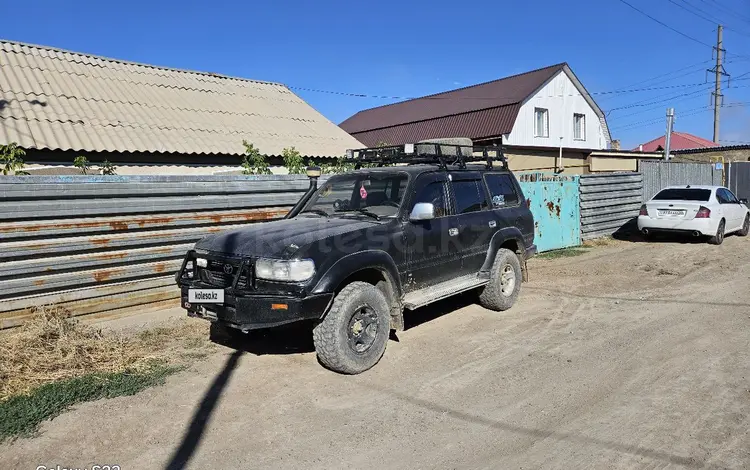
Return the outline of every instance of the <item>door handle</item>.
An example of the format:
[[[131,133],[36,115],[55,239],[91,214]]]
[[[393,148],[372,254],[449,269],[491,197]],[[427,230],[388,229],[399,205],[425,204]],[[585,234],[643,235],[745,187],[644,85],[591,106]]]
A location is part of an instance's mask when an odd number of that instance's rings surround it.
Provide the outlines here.
[[[489,227],[493,228],[496,227],[496,221],[492,220],[493,221],[489,221]]]
[[[450,236],[454,236],[458,235],[458,229],[456,228],[450,228],[448,232]]]

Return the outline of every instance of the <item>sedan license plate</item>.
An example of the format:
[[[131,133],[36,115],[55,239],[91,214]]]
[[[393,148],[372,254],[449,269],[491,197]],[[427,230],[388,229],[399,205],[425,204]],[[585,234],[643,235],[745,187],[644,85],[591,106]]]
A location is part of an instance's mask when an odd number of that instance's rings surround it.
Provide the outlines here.
[[[198,304],[202,303],[215,304],[224,304],[224,289],[188,289],[188,302]]]
[[[685,211],[679,210],[659,210],[659,215],[664,216],[683,216],[685,213]]]

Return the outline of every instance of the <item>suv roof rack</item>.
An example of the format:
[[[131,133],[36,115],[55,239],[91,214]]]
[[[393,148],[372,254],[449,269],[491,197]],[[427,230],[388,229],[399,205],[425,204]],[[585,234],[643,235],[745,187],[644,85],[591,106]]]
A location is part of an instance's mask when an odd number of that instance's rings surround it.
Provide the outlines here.
[[[350,149],[346,151],[346,163],[355,163],[355,169],[360,169],[363,164],[375,164],[379,167],[396,164],[436,164],[442,169],[448,170],[448,165],[456,165],[460,169],[466,169],[466,163],[473,162],[485,162],[487,169],[493,169],[493,161],[500,161],[503,169],[508,170],[508,163],[501,146],[474,146],[470,139],[437,139],[409,144],[358,149]],[[461,143],[443,143],[449,140]]]

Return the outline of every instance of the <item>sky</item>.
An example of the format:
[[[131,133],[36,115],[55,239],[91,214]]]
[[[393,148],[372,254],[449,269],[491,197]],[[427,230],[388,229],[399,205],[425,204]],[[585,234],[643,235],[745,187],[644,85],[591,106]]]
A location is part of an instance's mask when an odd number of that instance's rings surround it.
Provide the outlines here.
[[[0,38],[49,46],[138,62],[283,83],[336,124],[363,109],[488,81],[566,61],[608,117],[613,139],[620,139],[624,148],[631,148],[664,134],[666,106],[676,108],[675,129],[712,140],[713,113],[710,108],[713,79],[705,70],[711,68],[717,20],[725,24],[726,71],[737,81],[724,82],[724,106],[721,111],[721,139],[726,145],[750,141],[750,0],[548,0],[525,1],[492,0],[458,1],[388,0],[357,2],[338,0],[215,1],[135,0],[123,2],[66,0],[0,0],[3,17]],[[658,23],[626,5],[625,1],[664,24]]]

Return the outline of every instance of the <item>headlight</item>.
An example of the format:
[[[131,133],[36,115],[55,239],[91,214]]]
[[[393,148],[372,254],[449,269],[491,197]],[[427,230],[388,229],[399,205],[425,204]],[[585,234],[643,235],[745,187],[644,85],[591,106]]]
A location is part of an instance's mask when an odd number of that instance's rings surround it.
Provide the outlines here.
[[[296,282],[304,281],[311,278],[315,271],[315,266],[313,261],[308,259],[302,260],[280,260],[259,258],[255,264],[255,276],[262,279],[279,281]]]

